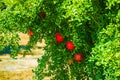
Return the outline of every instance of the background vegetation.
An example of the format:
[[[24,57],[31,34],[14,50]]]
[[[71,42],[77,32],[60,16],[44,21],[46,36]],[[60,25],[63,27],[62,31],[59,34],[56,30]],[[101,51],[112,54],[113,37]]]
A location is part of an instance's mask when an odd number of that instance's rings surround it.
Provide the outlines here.
[[[28,33],[30,36],[30,40],[27,46],[29,48],[28,49],[32,46],[38,41],[40,41],[44,38],[46,42],[47,46],[44,48],[45,52],[43,56],[42,57],[38,59],[38,61],[39,65],[32,71],[37,75],[33,77],[37,79],[37,80],[41,80],[46,76],[53,76],[51,80],[82,80],[86,79],[97,80],[119,80],[120,78],[120,1],[118,0],[2,0],[0,3],[0,39],[1,43],[0,46],[0,50],[3,50],[5,47],[10,45],[11,49],[12,49],[12,53],[11,57],[13,57],[14,58],[17,54],[17,48],[19,47],[18,42],[19,38],[18,37],[18,32],[20,32],[27,33],[28,30],[32,31]],[[76,62],[73,57],[75,53],[81,53],[85,56],[84,57],[80,63]],[[75,49],[72,51],[67,50],[65,46],[65,45],[67,41],[71,41],[75,44]],[[55,38],[55,34],[59,32],[64,38],[64,41],[58,44]],[[71,60],[70,64],[68,64],[70,59]]]

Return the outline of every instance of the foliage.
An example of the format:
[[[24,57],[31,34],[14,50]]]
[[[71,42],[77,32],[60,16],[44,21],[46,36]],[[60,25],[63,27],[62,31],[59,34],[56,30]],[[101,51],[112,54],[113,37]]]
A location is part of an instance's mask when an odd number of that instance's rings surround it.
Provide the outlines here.
[[[26,33],[28,28],[29,28],[37,14],[35,13],[37,12],[36,9],[40,2],[38,1],[32,0],[26,1],[10,0],[12,1],[6,0],[4,0],[0,2],[2,4],[4,3],[7,7],[7,8],[2,10],[1,8],[0,13],[0,39],[1,43],[0,46],[0,50],[3,50],[5,47],[10,45],[12,50],[12,54],[11,57],[15,58],[15,56],[17,55],[18,45],[19,47],[18,42],[19,38],[18,37],[18,32],[21,32]]]
[[[17,35],[19,31],[20,32],[27,33],[27,30],[32,30],[33,34],[34,35],[30,36],[30,40],[28,46],[29,47],[33,45],[38,41],[40,41],[43,37],[45,40],[47,45],[44,49],[45,51],[43,55],[43,56],[38,59],[38,66],[32,71],[37,75],[33,76],[38,80],[42,80],[44,77],[48,76],[52,76],[52,80],[82,80],[86,79],[91,80],[118,80],[120,77],[120,58],[119,60],[120,54],[120,12],[119,7],[120,1],[116,0],[103,0],[105,1],[99,0],[46,0],[25,0],[21,1],[15,0],[11,0],[11,2],[6,0],[3,0],[4,4],[8,7],[5,9],[1,8],[0,15],[0,41],[2,41],[2,44],[0,44],[0,50],[5,48],[3,47],[10,45],[13,52],[13,57],[15,57],[17,52],[16,50],[19,46],[17,42],[18,42],[19,39]],[[67,41],[71,41],[75,44],[75,48],[72,52],[66,49],[65,45]],[[57,43],[55,38],[55,34],[59,32],[64,37],[64,41],[60,43]],[[78,62],[74,60],[74,54],[77,54],[75,53],[80,53],[84,56],[83,60],[79,63]],[[41,16],[41,13],[45,13],[44,17]],[[71,64],[67,64],[71,60]]]
[[[120,70],[119,68],[120,62],[119,63],[120,59],[119,56],[120,58],[120,26],[118,22],[116,20],[118,20],[117,18],[119,13],[118,11],[117,17],[116,15],[114,19],[117,19],[115,20],[111,19],[113,20],[112,21],[108,26],[107,24],[106,28],[103,28],[101,32],[98,33],[98,39],[96,43],[94,48],[92,48],[92,53],[91,51],[92,56],[90,60],[96,62],[95,64],[98,66],[103,66],[103,72],[105,76],[105,79],[110,80],[114,79],[115,80],[119,80],[120,76],[120,72],[119,74]]]

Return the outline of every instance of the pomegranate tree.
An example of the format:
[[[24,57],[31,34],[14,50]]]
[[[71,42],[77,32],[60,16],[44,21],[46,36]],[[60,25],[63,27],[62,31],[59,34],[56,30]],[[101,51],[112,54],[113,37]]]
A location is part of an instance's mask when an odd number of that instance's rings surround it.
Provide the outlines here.
[[[118,65],[120,64],[120,28],[120,11],[119,0],[105,0],[104,1],[100,0],[24,0],[26,1],[18,0],[14,0],[10,1],[6,0],[1,0],[0,4],[3,3],[6,5],[0,5],[0,50],[4,50],[6,46],[10,46],[11,52],[11,57],[16,57],[17,55],[18,50],[19,46],[18,42],[19,40],[18,33],[21,32],[25,33],[30,35],[30,40],[27,45],[26,45],[28,49],[32,47],[39,41],[40,42],[44,37],[45,41],[46,46],[47,45],[44,49],[44,54],[36,61],[38,61],[38,65],[33,71],[35,74],[34,78],[37,80],[43,80],[45,76],[50,76],[52,80],[119,80],[120,76],[120,69]],[[3,7],[6,6],[6,8]]]

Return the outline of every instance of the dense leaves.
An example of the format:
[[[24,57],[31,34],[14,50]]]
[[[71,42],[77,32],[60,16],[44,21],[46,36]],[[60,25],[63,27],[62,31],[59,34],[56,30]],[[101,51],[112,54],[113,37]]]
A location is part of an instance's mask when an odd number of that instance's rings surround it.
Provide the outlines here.
[[[12,50],[12,57],[15,57],[17,52],[19,38],[18,37],[18,32],[28,33],[30,35],[30,40],[27,46],[30,47],[36,43],[38,41],[42,40],[42,38],[44,38],[47,45],[44,49],[44,54],[38,60],[38,65],[33,71],[35,74],[34,78],[38,80],[43,80],[43,78],[50,75],[52,80],[86,80],[84,79],[93,80],[119,80],[120,76],[120,20],[120,1],[116,0],[103,0],[105,1],[99,0],[46,0],[30,0],[18,1],[14,0],[10,1],[2,1],[2,8],[0,4],[0,41],[2,42],[0,45],[0,50],[5,49],[3,48],[9,45],[11,45],[10,46]],[[77,54],[78,55],[76,57],[75,54]]]

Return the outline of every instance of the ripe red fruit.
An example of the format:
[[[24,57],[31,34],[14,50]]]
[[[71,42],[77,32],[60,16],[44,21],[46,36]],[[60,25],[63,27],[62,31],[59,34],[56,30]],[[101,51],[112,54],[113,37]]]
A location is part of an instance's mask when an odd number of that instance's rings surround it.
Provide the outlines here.
[[[46,17],[46,13],[45,12],[41,12],[40,15],[40,17],[44,19]]]
[[[66,48],[71,51],[73,51],[73,50],[75,47],[73,42],[72,41],[68,41],[67,43],[66,41]]]
[[[60,43],[64,41],[64,39],[61,35],[60,33],[56,33],[55,36],[55,40],[56,38],[57,43]]]
[[[33,34],[33,33],[29,28],[27,32],[31,37]]]
[[[83,55],[80,53],[76,53],[74,56],[74,60],[78,61],[79,64],[80,62],[83,58]]]

